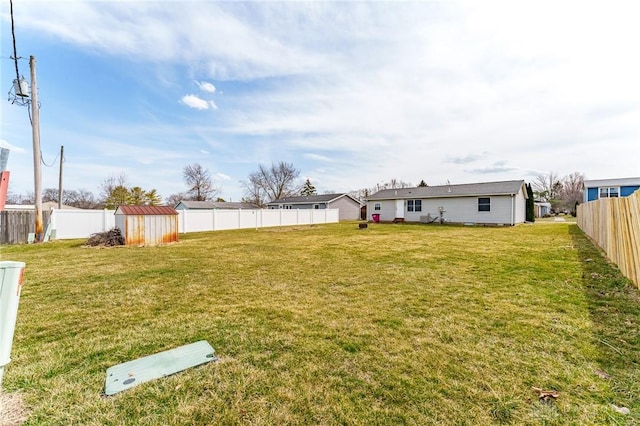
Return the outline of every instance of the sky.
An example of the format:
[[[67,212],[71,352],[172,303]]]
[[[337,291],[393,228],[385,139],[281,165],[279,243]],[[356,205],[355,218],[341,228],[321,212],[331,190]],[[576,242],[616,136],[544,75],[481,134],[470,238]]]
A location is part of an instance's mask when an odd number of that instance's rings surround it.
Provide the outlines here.
[[[108,178],[126,174],[128,185],[157,190],[162,197],[187,190],[181,173],[186,165],[197,163],[208,169],[223,199],[238,202],[243,195],[242,181],[261,164],[291,162],[321,193],[357,190],[395,179],[417,184],[422,180],[432,185],[524,179],[532,182],[538,173],[583,173],[588,180],[640,176],[640,24],[640,2],[632,1],[388,1],[285,1],[218,2],[214,1],[13,1],[19,72],[29,81],[29,56],[35,55],[39,101],[43,188],[57,188],[60,146],[64,146],[63,180],[65,189],[83,189],[99,194],[99,185]],[[4,100],[0,102],[1,123],[0,146],[9,149],[10,190],[15,193],[33,192],[33,145],[28,109]],[[15,72],[8,0],[0,0],[0,86],[5,94],[11,90]]]

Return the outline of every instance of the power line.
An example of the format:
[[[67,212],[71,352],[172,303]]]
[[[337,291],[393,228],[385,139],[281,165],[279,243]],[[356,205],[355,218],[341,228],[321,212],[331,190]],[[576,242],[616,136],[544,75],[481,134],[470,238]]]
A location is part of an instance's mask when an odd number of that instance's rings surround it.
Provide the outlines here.
[[[60,154],[57,154],[51,164],[47,164],[44,160],[42,153],[42,151],[40,151],[40,159],[42,164],[47,167],[53,167],[55,164]],[[64,162],[64,157],[63,160]]]
[[[19,82],[20,78],[18,64],[18,59],[16,43],[15,30],[14,20],[13,7],[13,2],[14,1],[10,0],[10,6],[11,26],[12,36],[14,56],[13,57],[15,65],[16,77],[16,78]]]

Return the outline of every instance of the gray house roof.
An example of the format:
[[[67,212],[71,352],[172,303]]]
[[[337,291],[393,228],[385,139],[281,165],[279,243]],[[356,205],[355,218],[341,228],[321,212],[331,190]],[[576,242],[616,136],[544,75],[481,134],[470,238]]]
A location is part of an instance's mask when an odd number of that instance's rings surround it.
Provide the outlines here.
[[[516,195],[522,188],[526,198],[526,190],[523,189],[524,184],[524,180],[515,180],[513,181],[506,181],[481,183],[448,185],[381,190],[367,198],[367,201],[421,198],[439,198],[502,195]]]
[[[175,206],[177,210],[182,206],[188,209],[194,210],[197,209],[258,209],[261,207],[251,203],[233,202],[224,202],[202,201],[192,201],[182,200]]]
[[[289,197],[271,201],[267,205],[292,204],[298,204],[321,203],[329,203],[334,201],[342,197],[346,197],[350,198],[357,203],[360,204],[360,202],[346,193],[338,193],[336,194],[327,194],[317,195],[303,196]]]

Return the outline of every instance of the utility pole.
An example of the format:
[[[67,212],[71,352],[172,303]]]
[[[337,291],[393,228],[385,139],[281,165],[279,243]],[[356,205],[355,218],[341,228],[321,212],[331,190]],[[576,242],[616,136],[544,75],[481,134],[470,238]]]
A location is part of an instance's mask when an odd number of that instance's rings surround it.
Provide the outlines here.
[[[62,210],[63,188],[63,184],[62,186],[63,178],[63,166],[64,150],[64,146],[61,146],[60,156],[59,175],[59,185],[58,204],[58,208]]]
[[[35,211],[35,242],[41,242],[44,238],[43,224],[42,205],[41,176],[41,154],[40,143],[39,112],[36,73],[36,62],[35,57],[31,54],[30,59],[31,93],[32,125],[34,172]]]

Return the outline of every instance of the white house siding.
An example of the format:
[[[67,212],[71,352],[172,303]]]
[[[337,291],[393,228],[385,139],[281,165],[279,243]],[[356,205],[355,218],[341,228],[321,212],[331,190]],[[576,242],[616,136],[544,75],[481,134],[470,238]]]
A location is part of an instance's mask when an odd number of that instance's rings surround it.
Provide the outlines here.
[[[371,201],[367,203],[367,219],[372,221],[372,214],[380,214],[380,221],[391,221],[395,219],[395,200],[381,200],[379,201]],[[381,206],[381,210],[374,210],[375,204],[379,202]]]
[[[502,224],[507,225],[513,224],[513,214],[520,215],[521,219],[517,219],[515,223],[524,223],[525,203],[522,194],[515,203],[512,196],[490,196],[492,209],[488,212],[478,212],[478,196],[468,197],[422,199],[422,208],[420,212],[407,212],[405,199],[405,222],[420,222],[420,217],[429,215],[433,218],[439,218],[439,208],[443,207],[445,211],[443,216],[446,221],[452,223]],[[395,213],[395,202],[391,200],[381,202],[384,213],[380,220],[393,220]],[[371,207],[375,202],[370,202]]]
[[[360,205],[352,199],[344,196],[330,204],[330,208],[335,208],[339,209],[339,220],[356,220],[360,219]]]

